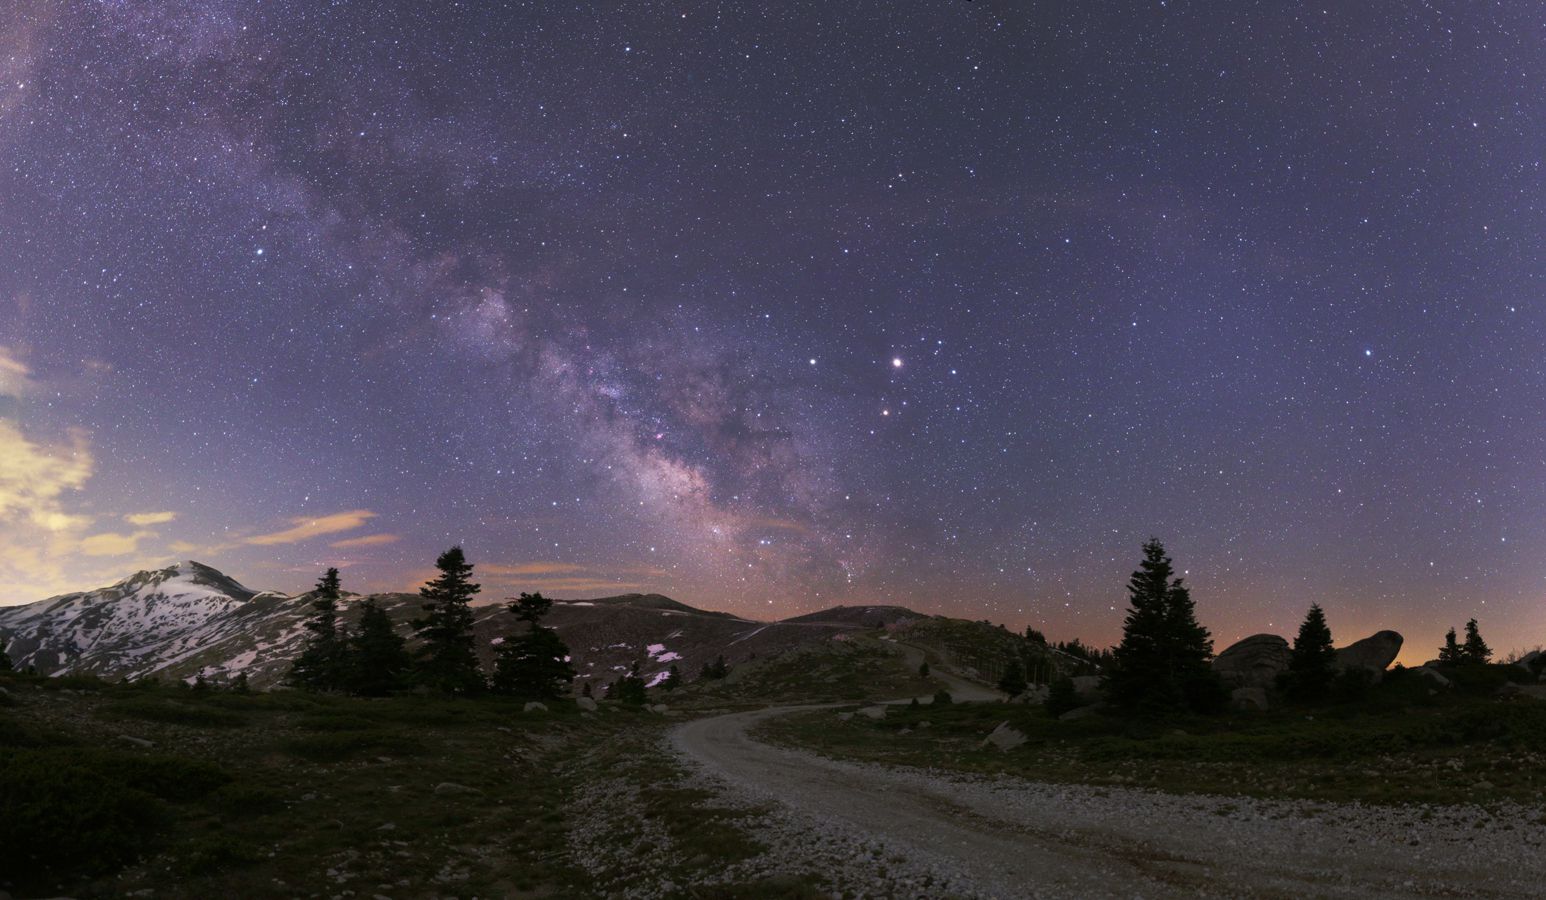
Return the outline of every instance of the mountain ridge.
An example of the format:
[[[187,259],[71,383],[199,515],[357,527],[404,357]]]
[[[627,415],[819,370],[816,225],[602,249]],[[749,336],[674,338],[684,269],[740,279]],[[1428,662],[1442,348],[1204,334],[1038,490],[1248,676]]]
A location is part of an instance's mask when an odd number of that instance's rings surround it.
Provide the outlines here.
[[[20,606],[0,607],[0,636],[6,637],[13,662],[20,667],[32,666],[45,674],[91,674],[110,679],[151,677],[229,679],[243,672],[256,687],[277,684],[304,642],[311,595],[255,590],[210,565],[187,559],[167,567],[139,571],[106,587],[64,594]],[[897,606],[840,606],[775,621],[747,619],[727,612],[701,609],[656,593],[631,593],[609,597],[556,601],[546,621],[569,643],[581,681],[606,682],[638,661],[647,678],[658,681],[673,664],[687,673],[721,655],[734,664],[780,653],[856,630],[882,628],[929,616]],[[416,591],[348,594],[340,607],[344,621],[353,622],[360,602],[370,596],[386,609],[405,636],[409,620],[421,613]],[[488,663],[503,635],[514,630],[514,621],[501,601],[473,607],[479,651]]]

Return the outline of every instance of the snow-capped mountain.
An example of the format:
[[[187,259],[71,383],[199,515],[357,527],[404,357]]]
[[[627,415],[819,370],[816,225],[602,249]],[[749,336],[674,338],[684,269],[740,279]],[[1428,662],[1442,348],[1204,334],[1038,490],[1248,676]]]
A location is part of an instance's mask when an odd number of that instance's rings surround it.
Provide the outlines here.
[[[9,654],[17,667],[32,666],[44,674],[87,673],[110,679],[156,677],[190,679],[199,674],[219,682],[244,671],[254,687],[275,684],[304,644],[304,621],[310,611],[311,596],[252,590],[210,566],[189,561],[158,570],[139,572],[111,586],[87,592],[67,594],[23,606],[0,607],[0,636],[7,638]],[[721,654],[732,664],[771,656],[848,631],[926,617],[895,607],[839,608],[826,618],[819,613],[780,622],[761,622],[695,608],[656,594],[634,594],[590,600],[558,600],[545,622],[568,643],[581,680],[604,684],[637,662],[648,679],[657,680],[674,664],[689,676]],[[488,663],[501,640],[518,626],[503,604],[475,607],[478,646]],[[419,597],[411,592],[373,595],[407,636],[410,620],[421,613]],[[341,605],[342,618],[352,624],[360,595],[346,595]]]
[[[10,657],[17,666],[34,666],[43,673],[70,672],[131,679],[161,673],[181,675],[186,663],[197,660],[194,670],[209,666],[207,660],[224,654],[233,674],[270,650],[287,657],[301,636],[299,621],[304,615],[305,603],[281,593],[252,590],[214,568],[188,560],[160,570],[140,571],[109,587],[86,592],[67,594],[19,607],[0,607],[0,633],[8,637]]]

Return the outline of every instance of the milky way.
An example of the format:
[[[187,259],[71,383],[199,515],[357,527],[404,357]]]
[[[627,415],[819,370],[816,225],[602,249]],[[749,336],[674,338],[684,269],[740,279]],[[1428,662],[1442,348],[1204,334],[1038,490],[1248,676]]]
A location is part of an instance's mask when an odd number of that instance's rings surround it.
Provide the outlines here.
[[[1415,660],[1470,615],[1504,649],[1546,641],[1546,313],[1541,300],[1546,50],[1528,4],[1435,3],[1316,9],[1288,3],[491,4],[19,0],[0,13],[0,604],[98,585],[138,568],[193,556],[258,586],[299,589],[330,564],[356,589],[411,588],[441,548],[463,543],[494,595],[537,588],[564,597],[648,590],[753,616],[789,615],[837,603],[887,602],[1110,642],[1120,623],[1123,581],[1148,535],[1165,539],[1219,639],[1289,629],[1318,600],[1341,638],[1391,626],[1408,634]]]

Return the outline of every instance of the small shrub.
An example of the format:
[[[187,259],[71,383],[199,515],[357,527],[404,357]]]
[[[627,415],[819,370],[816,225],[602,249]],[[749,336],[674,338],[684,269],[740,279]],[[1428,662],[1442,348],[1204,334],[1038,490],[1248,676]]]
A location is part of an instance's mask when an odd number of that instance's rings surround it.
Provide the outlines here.
[[[953,699],[949,691],[944,688],[934,694],[933,699],[934,705],[948,705],[952,703]]]
[[[0,870],[23,891],[42,890],[57,878],[108,874],[140,856],[164,824],[164,814],[154,798],[51,750],[0,751]]]
[[[286,753],[314,762],[323,763],[338,762],[368,752],[380,755],[414,756],[423,752],[423,745],[418,741],[410,737],[379,732],[344,732],[318,734],[293,739],[281,745]]]
[[[259,861],[261,855],[256,848],[228,835],[218,834],[197,838],[181,849],[173,869],[183,875],[203,875],[242,865],[248,865]]]
[[[239,818],[254,818],[282,811],[285,807],[285,795],[279,791],[259,786],[240,783],[230,783],[213,792],[209,799],[210,803],[228,815]]]
[[[241,727],[246,721],[234,713],[200,704],[156,698],[137,698],[112,705],[111,711],[118,714],[147,721],[193,727]]]

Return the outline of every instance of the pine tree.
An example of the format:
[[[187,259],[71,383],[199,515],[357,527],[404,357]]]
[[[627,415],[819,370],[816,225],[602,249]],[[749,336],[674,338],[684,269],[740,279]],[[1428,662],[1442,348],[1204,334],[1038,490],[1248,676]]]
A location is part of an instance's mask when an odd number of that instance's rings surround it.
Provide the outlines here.
[[[243,671],[237,674],[232,682],[231,688],[232,692],[239,694],[246,694],[250,693],[250,687],[247,673]]]
[[[1081,706],[1072,677],[1060,676],[1053,679],[1049,685],[1047,697],[1044,705],[1049,715],[1055,718]]]
[[[645,683],[640,673],[639,663],[635,662],[629,673],[624,676],[616,683],[615,688],[608,692],[608,696],[614,698],[623,704],[641,706],[647,702],[647,696]]]
[[[584,683],[582,690],[582,696],[589,698],[593,698],[593,690],[591,681],[588,681]]]
[[[670,691],[674,690],[681,685],[682,681],[680,670],[674,663],[668,669],[666,677],[660,682],[660,686],[663,690]]]
[[[1027,689],[1028,684],[1024,667],[1019,659],[1011,659],[1003,675],[998,683],[998,688],[1012,699],[1016,698]]]
[[[418,652],[418,676],[429,686],[454,695],[479,693],[487,686],[475,651],[473,627],[474,619],[469,604],[481,587],[470,580],[473,569],[459,546],[450,548],[437,558],[436,567],[442,573],[419,590],[426,616],[413,620],[412,624],[422,642]]]
[[[931,671],[929,663],[925,661],[920,664],[918,671],[919,677],[928,678]]]
[[[404,688],[413,663],[404,639],[397,631],[387,612],[371,597],[361,603],[361,616],[356,630],[349,638],[348,686],[351,692],[363,696],[385,696]]]
[[[567,693],[576,673],[569,661],[569,650],[556,632],[541,625],[540,621],[553,604],[539,593],[533,594],[522,593],[508,608],[525,626],[519,633],[507,637],[498,650],[493,678],[493,688],[497,692],[530,700],[557,699]]]
[[[328,568],[313,590],[312,615],[304,624],[309,634],[305,648],[293,663],[287,679],[291,684],[313,691],[333,691],[342,689],[346,662],[344,641],[338,621],[338,601],[341,593],[339,574],[337,568]]]
[[[1455,628],[1450,628],[1447,632],[1445,638],[1445,644],[1439,649],[1438,660],[1441,664],[1449,665],[1458,664],[1463,661],[1463,651],[1457,641]]]
[[[1476,618],[1471,618],[1465,626],[1465,639],[1460,651],[1461,660],[1474,664],[1485,664],[1489,662],[1493,654],[1490,648],[1480,635]]]
[[[1322,609],[1313,603],[1300,627],[1291,653],[1285,684],[1290,695],[1301,700],[1320,700],[1328,697],[1336,672],[1336,654],[1332,644],[1332,637]]]
[[[723,655],[719,655],[712,663],[705,663],[700,671],[699,680],[718,680],[727,677],[729,668]]]
[[[1193,601],[1181,578],[1173,578],[1173,566],[1160,541],[1152,539],[1143,545],[1144,558],[1128,582],[1129,609],[1124,622],[1123,640],[1116,650],[1102,686],[1111,702],[1130,713],[1161,713],[1186,708],[1196,711],[1212,711],[1223,704],[1224,692],[1211,668],[1212,641],[1208,631],[1196,621]]]
[[[14,666],[9,656],[7,648],[7,640],[2,636],[0,636],[0,671],[14,671]]]

